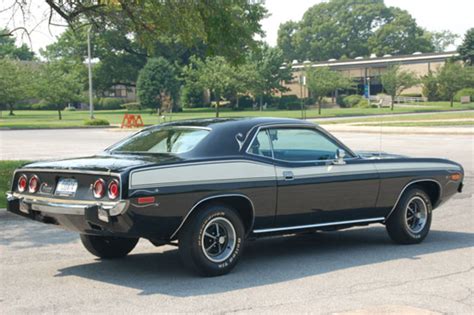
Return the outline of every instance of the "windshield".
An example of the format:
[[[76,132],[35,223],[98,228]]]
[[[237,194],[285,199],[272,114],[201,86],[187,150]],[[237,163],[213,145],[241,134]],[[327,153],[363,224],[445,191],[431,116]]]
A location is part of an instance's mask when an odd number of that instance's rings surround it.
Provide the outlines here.
[[[187,152],[193,149],[210,131],[206,129],[202,129],[181,127],[179,128],[163,128],[147,130],[140,132],[121,142],[111,148],[111,153],[167,153],[178,154]]]

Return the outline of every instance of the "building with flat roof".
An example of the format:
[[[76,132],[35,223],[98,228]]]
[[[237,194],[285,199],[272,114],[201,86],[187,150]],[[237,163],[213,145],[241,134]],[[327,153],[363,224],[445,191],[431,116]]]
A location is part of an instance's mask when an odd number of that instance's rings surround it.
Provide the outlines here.
[[[452,51],[453,52],[429,53],[414,53],[410,55],[385,55],[382,57],[372,56],[367,58],[359,57],[352,59],[341,60],[331,59],[327,61],[315,62],[305,61],[301,63],[296,60],[292,62],[291,66],[294,75],[292,81],[282,84],[290,90],[279,95],[295,95],[299,98],[304,98],[309,96],[308,91],[301,78],[303,77],[305,68],[310,67],[329,67],[331,70],[338,71],[351,78],[357,83],[357,92],[362,95],[366,84],[370,81],[370,94],[375,95],[383,92],[380,75],[391,65],[399,65],[402,69],[414,72],[419,77],[426,75],[431,71],[436,72],[450,58],[458,56],[458,52]],[[403,90],[403,94],[422,94],[422,84]]]

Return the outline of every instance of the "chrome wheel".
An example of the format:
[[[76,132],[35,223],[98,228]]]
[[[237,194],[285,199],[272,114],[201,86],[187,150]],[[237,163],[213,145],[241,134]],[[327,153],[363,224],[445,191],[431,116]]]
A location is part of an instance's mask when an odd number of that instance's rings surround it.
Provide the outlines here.
[[[210,261],[217,263],[224,261],[230,257],[235,249],[237,236],[234,228],[231,222],[225,218],[221,217],[216,217],[207,223],[204,229],[204,233],[201,240],[201,247],[204,254]]]
[[[420,196],[416,196],[411,198],[407,205],[406,210],[405,216],[406,222],[408,229],[411,233],[416,234],[422,231],[426,224],[428,215],[428,209],[425,201]]]

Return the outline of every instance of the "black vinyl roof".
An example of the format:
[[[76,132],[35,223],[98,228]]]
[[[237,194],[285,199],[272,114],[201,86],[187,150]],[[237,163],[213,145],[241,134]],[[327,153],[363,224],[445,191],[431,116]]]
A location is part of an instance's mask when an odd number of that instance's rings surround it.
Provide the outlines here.
[[[253,134],[253,130],[260,126],[271,125],[275,124],[282,125],[290,125],[315,126],[310,122],[298,119],[282,118],[260,117],[251,117],[247,118],[219,118],[205,119],[183,120],[152,126],[145,129],[182,127],[199,127],[208,128],[211,130],[208,136],[203,139],[194,149],[189,152],[189,157],[203,157],[231,156],[243,154],[236,137],[242,140],[247,144]]]

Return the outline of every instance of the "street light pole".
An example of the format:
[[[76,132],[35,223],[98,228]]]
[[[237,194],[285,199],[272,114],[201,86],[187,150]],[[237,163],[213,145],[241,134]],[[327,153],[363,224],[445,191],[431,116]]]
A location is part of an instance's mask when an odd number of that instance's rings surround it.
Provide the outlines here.
[[[90,38],[90,34],[92,27],[93,26],[90,26],[87,33],[87,39],[88,59],[88,69],[89,89],[89,97],[90,115],[90,119],[94,119],[93,95],[92,78],[91,59],[91,51]]]

